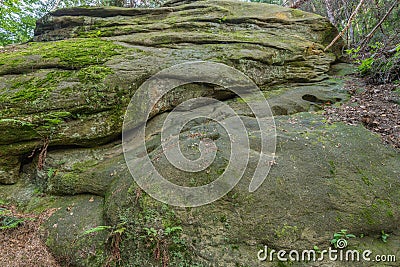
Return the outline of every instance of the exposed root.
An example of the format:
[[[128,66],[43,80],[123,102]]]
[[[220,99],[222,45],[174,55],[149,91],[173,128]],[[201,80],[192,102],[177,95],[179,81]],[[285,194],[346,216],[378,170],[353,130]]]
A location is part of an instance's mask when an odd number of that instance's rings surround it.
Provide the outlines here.
[[[39,154],[38,160],[38,164],[37,166],[38,170],[42,170],[44,165],[47,154],[47,151],[49,143],[49,139],[50,138],[46,137],[43,142],[43,145]]]

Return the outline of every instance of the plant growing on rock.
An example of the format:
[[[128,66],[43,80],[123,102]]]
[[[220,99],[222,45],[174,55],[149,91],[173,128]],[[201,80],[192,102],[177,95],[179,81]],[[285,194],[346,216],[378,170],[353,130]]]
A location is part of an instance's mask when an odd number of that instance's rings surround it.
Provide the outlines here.
[[[343,229],[339,232],[334,233],[333,238],[330,242],[335,248],[343,248],[347,246],[347,241],[349,238],[353,238],[357,237],[353,234],[348,234],[346,229]],[[344,244],[339,243],[343,240]]]
[[[388,238],[390,235],[384,232],[386,231],[382,230],[381,233],[381,238],[384,243],[386,243]]]
[[[146,235],[142,236],[149,244],[154,250],[154,259],[157,261],[161,260],[163,267],[167,267],[169,262],[169,247],[172,245],[180,245],[181,241],[178,234],[182,231],[182,228],[178,226],[168,227],[164,229],[160,229],[156,230],[154,227],[148,228],[143,228],[146,234]]]

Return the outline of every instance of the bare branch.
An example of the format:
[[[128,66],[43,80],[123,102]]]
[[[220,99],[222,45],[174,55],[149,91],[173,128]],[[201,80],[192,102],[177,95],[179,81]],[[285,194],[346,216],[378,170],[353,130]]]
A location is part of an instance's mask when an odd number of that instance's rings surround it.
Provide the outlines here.
[[[53,11],[57,9],[58,9],[59,3],[60,5],[61,0],[57,0],[55,4],[52,8],[51,11]]]
[[[365,46],[373,36],[376,31],[386,19],[390,14],[394,8],[398,3],[398,0],[396,0],[384,16],[378,23],[365,38],[363,42],[362,43],[361,49],[365,47]]]
[[[352,22],[352,21],[358,12],[360,8],[365,0],[360,0],[360,1],[356,8],[351,15],[346,26],[333,40],[324,50],[324,51],[328,50],[331,46],[335,44],[338,39],[345,33],[350,26]]]

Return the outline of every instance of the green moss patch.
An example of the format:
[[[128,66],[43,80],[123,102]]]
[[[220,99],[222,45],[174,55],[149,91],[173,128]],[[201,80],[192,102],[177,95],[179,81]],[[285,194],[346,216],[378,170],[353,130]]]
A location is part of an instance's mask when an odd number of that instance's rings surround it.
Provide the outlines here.
[[[71,73],[66,71],[51,71],[43,77],[34,77],[27,80],[23,77],[11,84],[10,90],[5,91],[0,94],[0,102],[7,103],[31,102],[40,99],[45,99],[49,97],[50,93],[56,86],[59,82],[69,77],[70,77]]]
[[[100,82],[104,80],[106,76],[113,73],[113,72],[109,67],[93,65],[88,67],[87,67],[80,70],[77,75],[81,82],[85,83],[90,82]]]
[[[83,39],[78,38],[44,43],[30,43],[21,49],[8,53],[0,53],[0,74],[19,73],[28,72],[29,70],[46,66],[50,66],[59,67],[67,69],[78,69],[92,65],[101,64],[113,56],[120,53],[116,50],[122,46],[117,45],[110,41],[101,40],[99,38]]]

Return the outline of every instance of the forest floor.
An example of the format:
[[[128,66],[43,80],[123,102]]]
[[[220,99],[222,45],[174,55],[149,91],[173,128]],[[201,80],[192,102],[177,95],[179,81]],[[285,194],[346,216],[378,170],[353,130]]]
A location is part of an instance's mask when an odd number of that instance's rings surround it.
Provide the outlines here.
[[[39,214],[23,214],[17,211],[16,207],[12,206],[6,206],[0,205],[0,208],[4,208],[8,210],[7,216],[24,219],[24,222],[19,226],[15,228],[3,230],[0,230],[0,266],[21,267],[56,267],[60,266],[56,261],[40,237],[40,226],[56,209],[51,209]]]
[[[325,115],[330,122],[341,121],[351,124],[362,124],[370,130],[379,134],[385,142],[396,148],[400,148],[400,85],[389,84],[381,85],[369,85],[359,78],[355,77],[346,83],[346,88],[351,96],[350,100],[339,107],[329,106],[325,107]],[[0,230],[0,266],[15,266],[22,267],[26,266],[49,267],[56,267],[60,266],[48,250],[46,246],[40,238],[40,226],[55,210],[49,210],[41,214],[22,214],[18,212],[15,207],[2,207],[10,210],[13,217],[28,219],[22,225],[14,229]]]
[[[345,88],[351,95],[350,100],[339,107],[330,106],[325,108],[325,115],[330,122],[341,121],[351,125],[362,124],[368,129],[380,135],[384,142],[398,149],[400,148],[400,84],[390,84],[374,85],[368,84],[361,78],[354,77],[346,83]]]

